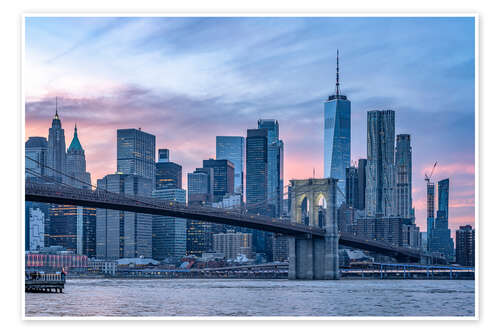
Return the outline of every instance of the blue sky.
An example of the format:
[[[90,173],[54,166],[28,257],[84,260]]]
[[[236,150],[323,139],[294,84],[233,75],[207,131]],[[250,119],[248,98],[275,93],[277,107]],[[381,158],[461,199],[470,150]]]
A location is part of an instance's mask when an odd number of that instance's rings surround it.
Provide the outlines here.
[[[61,116],[69,143],[74,122],[79,123],[79,136],[86,151],[88,167],[94,180],[116,170],[116,128],[139,127],[157,136],[157,147],[170,147],[172,159],[182,164],[184,174],[200,166],[203,159],[215,156],[215,135],[245,135],[247,128],[255,128],[259,118],[276,118],[280,123],[281,136],[285,142],[285,179],[311,177],[313,168],[322,175],[323,102],[333,91],[335,83],[335,53],[340,50],[341,90],[352,102],[352,160],[366,156],[366,111],[376,109],[394,109],[396,113],[396,132],[412,134],[414,198],[418,225],[425,226],[425,186],[423,175],[437,159],[436,181],[450,176],[451,186],[450,222],[454,230],[458,224],[474,223],[474,18],[430,17],[378,18],[286,17],[215,17],[173,18],[37,17],[26,19],[26,56],[25,69],[26,115],[26,136],[46,135],[54,109],[54,96],[61,96]]]

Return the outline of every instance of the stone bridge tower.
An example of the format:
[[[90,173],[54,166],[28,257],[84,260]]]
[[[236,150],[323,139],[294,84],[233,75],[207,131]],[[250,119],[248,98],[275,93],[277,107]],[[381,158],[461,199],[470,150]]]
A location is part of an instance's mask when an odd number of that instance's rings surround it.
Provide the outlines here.
[[[309,236],[301,238],[295,237],[289,237],[289,279],[323,279],[332,280],[340,278],[338,253],[339,237],[335,207],[336,197],[336,186],[337,180],[332,178],[319,179],[291,180],[290,194],[291,202],[291,222],[322,228],[326,229],[326,236],[321,238]]]

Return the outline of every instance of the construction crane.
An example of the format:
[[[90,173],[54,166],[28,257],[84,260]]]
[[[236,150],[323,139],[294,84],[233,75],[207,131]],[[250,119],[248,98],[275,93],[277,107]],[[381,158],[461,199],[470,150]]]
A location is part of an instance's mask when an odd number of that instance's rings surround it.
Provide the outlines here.
[[[436,161],[433,166],[431,173],[428,176],[426,172],[425,174],[425,178],[424,178],[428,185],[430,184],[431,178],[435,170],[435,166],[436,167],[438,162]]]

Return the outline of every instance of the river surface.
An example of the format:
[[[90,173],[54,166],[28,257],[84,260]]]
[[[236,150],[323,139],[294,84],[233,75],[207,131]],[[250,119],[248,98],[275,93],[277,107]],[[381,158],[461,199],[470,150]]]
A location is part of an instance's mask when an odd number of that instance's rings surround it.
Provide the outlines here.
[[[68,316],[212,316],[474,316],[474,281],[466,280],[355,280],[321,281],[257,280],[167,279],[153,280],[110,279],[73,279],[67,281],[63,294],[25,293],[25,317]]]

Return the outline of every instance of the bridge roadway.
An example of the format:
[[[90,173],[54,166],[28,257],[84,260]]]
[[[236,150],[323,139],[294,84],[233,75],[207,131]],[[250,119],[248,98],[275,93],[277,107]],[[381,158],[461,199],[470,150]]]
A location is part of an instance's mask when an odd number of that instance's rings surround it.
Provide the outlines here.
[[[73,188],[68,186],[40,183],[27,180],[25,186],[25,200],[28,201],[109,209],[175,217],[223,224],[260,230],[302,238],[323,238],[327,232],[322,228],[293,223],[289,219],[277,218],[272,218],[260,215],[243,214],[236,210],[226,210],[222,209],[189,205],[177,202],[148,197],[127,196],[98,189],[94,190]],[[419,262],[424,255],[422,251],[400,247],[396,247],[384,242],[363,239],[350,234],[340,234],[339,244],[351,247],[375,252],[385,255],[394,257],[400,261],[409,262]],[[432,258],[434,263],[443,263],[442,258]]]

